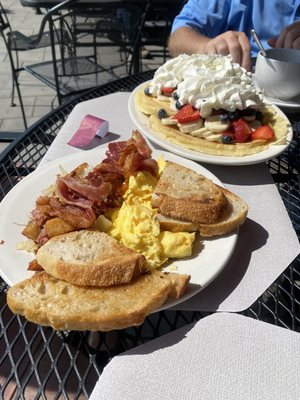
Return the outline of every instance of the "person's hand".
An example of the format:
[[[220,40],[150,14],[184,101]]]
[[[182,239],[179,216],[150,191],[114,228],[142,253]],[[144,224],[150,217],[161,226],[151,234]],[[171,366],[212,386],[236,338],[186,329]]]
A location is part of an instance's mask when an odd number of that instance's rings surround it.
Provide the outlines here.
[[[204,51],[207,54],[217,54],[226,55],[231,54],[234,62],[238,63],[247,70],[250,71],[251,69],[250,43],[245,33],[241,32],[232,31],[228,31],[222,34],[221,34],[210,40],[205,44]]]
[[[277,48],[283,48],[300,49],[300,21],[297,21],[283,29],[279,36],[276,38],[271,38],[268,40],[268,44],[272,47]]]

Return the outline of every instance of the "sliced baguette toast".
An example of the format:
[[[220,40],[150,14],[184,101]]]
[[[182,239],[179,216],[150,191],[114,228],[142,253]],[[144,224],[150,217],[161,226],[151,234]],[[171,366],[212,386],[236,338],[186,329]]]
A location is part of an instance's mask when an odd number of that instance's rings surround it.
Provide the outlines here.
[[[210,180],[194,171],[181,165],[168,161],[163,171],[153,194],[151,202],[153,207],[158,209],[159,213],[167,217],[178,219],[183,221],[187,221],[199,224],[209,224],[217,222],[227,211],[228,201],[222,190]]]
[[[199,224],[199,230],[201,237],[212,237],[227,234],[235,231],[238,227],[244,223],[247,217],[248,211],[248,206],[243,199],[238,196],[232,192],[222,187],[222,190],[228,200],[229,206],[229,210],[226,216],[222,218],[218,221],[214,223],[210,224]]]
[[[99,286],[108,286],[128,283],[141,274],[149,271],[149,267],[145,257],[138,253],[121,245],[113,238],[103,232],[88,230],[80,230],[53,237],[44,244],[37,252],[36,257],[38,264],[42,266],[44,270],[54,277],[65,280],[76,285]]]
[[[142,324],[146,316],[159,307],[167,300],[168,296],[181,296],[184,292],[190,277],[189,275],[170,274],[156,271],[145,274],[128,284],[110,287],[95,287],[77,286],[62,280],[53,277],[45,272],[38,273],[29,279],[25,280],[9,289],[7,295],[7,303],[12,312],[22,315],[31,322],[52,327],[57,330],[77,330],[108,331],[116,329],[121,329]]]
[[[214,223],[208,224],[197,224],[187,221],[182,221],[177,219],[166,217],[160,214],[157,215],[160,225],[162,230],[169,230],[174,232],[187,231],[198,231],[202,237],[212,237],[230,233],[236,230],[239,226],[243,224],[246,219],[248,212],[248,205],[238,196],[229,190],[220,187],[220,188],[228,200],[228,204],[227,213],[219,218],[220,219]]]

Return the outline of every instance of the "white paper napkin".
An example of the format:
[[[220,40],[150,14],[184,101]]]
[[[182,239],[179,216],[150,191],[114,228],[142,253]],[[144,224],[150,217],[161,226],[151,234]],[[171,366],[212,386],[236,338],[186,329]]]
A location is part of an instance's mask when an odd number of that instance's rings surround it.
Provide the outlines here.
[[[138,400],[142,399],[153,400],[196,400],[298,400],[300,388],[300,346],[299,333],[297,333],[246,317],[236,315],[217,313],[191,325],[184,327],[113,358],[104,370],[89,400]]]
[[[298,239],[276,186],[265,164],[250,165],[242,167],[205,166],[219,178],[225,186],[241,197],[248,203],[249,209],[248,217],[244,225],[240,226],[238,241],[233,254],[226,267],[216,279],[206,288],[190,299],[177,305],[176,309],[182,310],[221,311],[241,311],[251,306],[262,293],[267,289],[295,258],[299,254],[300,248]]]
[[[265,164],[261,164],[238,167],[206,165],[204,166],[214,173],[231,190],[242,197],[249,204],[249,213],[247,221],[240,229],[239,238],[233,255],[228,264],[215,281],[197,295],[186,301],[177,305],[175,309],[184,310],[209,311],[241,311],[251,306],[256,300],[274,281],[286,268],[298,254],[300,249],[298,239],[277,189]],[[45,156],[40,165],[69,154],[85,151],[68,145],[67,143],[79,126],[83,118],[88,114],[104,119],[109,122],[110,132],[104,139],[97,138],[97,143],[93,142],[93,146],[106,145],[108,141],[117,140],[127,140],[135,127],[127,112],[129,93],[117,93],[80,103],[75,107]]]

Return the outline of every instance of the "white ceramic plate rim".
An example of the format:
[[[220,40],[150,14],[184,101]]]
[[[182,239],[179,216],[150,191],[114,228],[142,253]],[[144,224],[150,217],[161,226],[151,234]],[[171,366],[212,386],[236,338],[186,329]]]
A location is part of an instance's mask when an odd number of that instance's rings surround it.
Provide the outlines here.
[[[32,254],[16,249],[16,245],[25,239],[21,232],[27,222],[31,211],[34,207],[36,198],[55,181],[56,175],[61,172],[61,166],[65,171],[70,171],[82,162],[87,162],[92,166],[97,164],[104,158],[107,146],[88,151],[76,153],[51,162],[28,175],[10,191],[0,204],[0,237],[4,242],[0,247],[0,274],[6,283],[11,286],[31,276],[33,273],[27,270],[28,263],[34,258]],[[204,247],[201,252],[187,259],[174,260],[168,265],[167,270],[182,273],[187,273],[191,275],[191,281],[186,294],[178,300],[170,300],[161,308],[164,309],[173,306],[193,296],[209,284],[224,268],[230,258],[235,247],[238,235],[238,230],[234,233],[213,239],[201,241]],[[154,150],[152,156],[156,158],[162,154],[165,159],[179,163],[204,175],[219,185],[223,186],[219,179],[203,167],[191,161],[166,152]],[[195,249],[200,245],[200,239],[196,238]]]
[[[287,141],[286,145],[281,145],[271,146],[266,150],[259,153],[247,156],[237,157],[221,156],[211,155],[196,151],[191,150],[170,142],[158,136],[149,126],[148,117],[136,109],[134,99],[135,95],[145,84],[145,82],[134,89],[129,96],[128,107],[129,114],[137,129],[151,141],[161,147],[182,157],[188,158],[188,159],[216,165],[223,165],[238,166],[255,164],[267,161],[268,160],[277,156],[285,150],[291,142],[293,135],[292,127],[290,126],[288,130]],[[272,104],[276,110],[283,118],[287,119],[286,115],[275,105]],[[269,103],[271,101],[265,101]]]

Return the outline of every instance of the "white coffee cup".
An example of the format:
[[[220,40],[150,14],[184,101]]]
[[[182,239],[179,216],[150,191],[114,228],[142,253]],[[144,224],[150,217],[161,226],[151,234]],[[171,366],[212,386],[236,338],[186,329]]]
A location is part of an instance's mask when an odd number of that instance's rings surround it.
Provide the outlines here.
[[[266,50],[267,57],[265,57],[259,52],[256,62],[254,81],[267,97],[277,98],[283,100],[292,100],[296,98],[300,99],[300,50],[280,48]]]

